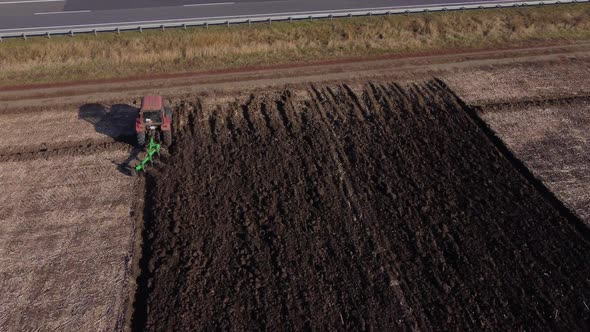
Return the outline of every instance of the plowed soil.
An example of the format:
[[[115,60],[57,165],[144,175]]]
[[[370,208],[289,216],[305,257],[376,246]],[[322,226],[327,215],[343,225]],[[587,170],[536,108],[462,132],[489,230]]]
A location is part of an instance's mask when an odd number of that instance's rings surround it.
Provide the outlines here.
[[[438,81],[404,87],[393,84],[368,85],[360,92],[345,86],[313,88],[300,94],[292,91],[254,96],[247,100],[208,107],[195,100],[179,106],[175,139],[166,167],[148,177],[144,268],[134,321],[135,327],[150,330],[258,329],[271,330],[331,329],[346,330],[503,330],[588,329],[590,314],[590,266],[587,261],[590,245],[587,229],[534,187],[495,146],[460,101]]]

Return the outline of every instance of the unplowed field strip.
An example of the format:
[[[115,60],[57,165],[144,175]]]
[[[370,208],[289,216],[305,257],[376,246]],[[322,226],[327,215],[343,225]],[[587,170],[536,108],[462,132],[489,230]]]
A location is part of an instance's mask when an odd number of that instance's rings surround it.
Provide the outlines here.
[[[82,156],[86,155],[90,155],[105,151],[125,150],[129,150],[130,148],[129,144],[121,142],[115,142],[113,139],[107,138],[102,140],[97,140],[82,142],[77,142],[74,144],[68,143],[46,146],[42,148],[36,147],[32,147],[28,149],[23,149],[18,152],[10,152],[2,154],[0,150],[0,162],[31,161],[38,159],[46,159],[50,157],[66,156],[71,155],[78,155]]]
[[[1,115],[5,129],[0,136],[0,253],[0,331],[15,331],[63,330],[74,331],[123,331],[133,310],[132,305],[135,292],[136,267],[143,219],[137,211],[143,209],[143,202],[136,193],[144,193],[144,179],[127,176],[121,167],[129,160],[131,151],[128,126],[132,128],[137,111],[124,105],[112,105],[87,104],[72,110],[38,108],[37,113],[14,113]]]
[[[0,163],[0,290],[0,330],[13,331],[66,330],[70,331],[123,330],[130,300],[128,294],[134,290],[132,263],[135,258],[135,246],[141,230],[136,227],[133,209],[137,209],[135,192],[143,191],[143,181],[124,175],[115,166],[129,154],[123,149],[99,149],[94,146],[93,153],[80,154],[75,148],[43,158],[20,160],[5,160]]]
[[[590,94],[586,95],[581,95],[563,96],[551,98],[545,98],[541,97],[526,99],[528,98],[524,98],[514,102],[501,102],[491,103],[479,105],[475,108],[481,111],[483,110],[490,111],[500,112],[506,108],[518,108],[535,106],[539,106],[539,107],[556,105],[571,104],[579,102],[586,102],[590,101]]]
[[[577,97],[543,101],[502,104],[495,104],[477,109],[478,113],[489,128],[494,131],[494,135],[498,136],[533,175],[544,183],[566,206],[577,214],[586,224],[590,226],[590,130],[590,97]]]
[[[145,256],[134,322],[135,328],[151,330],[256,329],[276,330],[327,329],[514,330],[587,329],[590,317],[590,267],[587,263],[590,241],[513,167],[466,112],[471,112],[442,84],[435,81],[417,85],[371,84],[356,92],[350,86],[312,87],[304,95],[293,92],[253,95],[250,99],[207,107],[198,100],[184,102],[177,111],[175,141],[166,167],[147,176]]]

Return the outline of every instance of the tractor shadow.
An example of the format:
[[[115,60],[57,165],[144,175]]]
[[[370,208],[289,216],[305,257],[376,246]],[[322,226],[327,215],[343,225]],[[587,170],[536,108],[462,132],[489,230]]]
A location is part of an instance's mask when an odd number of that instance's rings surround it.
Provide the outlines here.
[[[111,138],[116,142],[120,142],[135,146],[136,142],[135,122],[139,109],[135,106],[124,104],[115,104],[110,106],[97,103],[89,103],[81,106],[78,111],[78,118],[91,124],[98,133],[105,135]],[[134,147],[129,156],[123,163],[117,164],[117,168],[123,173],[129,175],[133,175],[133,171],[130,165],[142,150]]]
[[[138,108],[136,107],[124,104],[115,104],[110,106],[96,103],[91,104],[86,104],[81,106],[78,111],[78,118],[92,124],[97,132],[112,138],[117,142],[122,142],[130,144],[135,144],[135,122],[138,112]]]

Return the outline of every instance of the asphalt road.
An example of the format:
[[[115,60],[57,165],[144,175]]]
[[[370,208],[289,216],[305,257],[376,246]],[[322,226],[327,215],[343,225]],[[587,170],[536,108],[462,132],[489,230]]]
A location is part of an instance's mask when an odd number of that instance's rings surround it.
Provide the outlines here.
[[[252,18],[276,15],[299,15],[379,9],[430,7],[440,5],[448,5],[505,3],[514,1],[468,0],[0,0],[0,35],[12,33],[31,33],[41,31],[53,31],[70,29],[97,28],[119,25],[131,25],[160,24],[190,20],[215,20],[239,18]]]

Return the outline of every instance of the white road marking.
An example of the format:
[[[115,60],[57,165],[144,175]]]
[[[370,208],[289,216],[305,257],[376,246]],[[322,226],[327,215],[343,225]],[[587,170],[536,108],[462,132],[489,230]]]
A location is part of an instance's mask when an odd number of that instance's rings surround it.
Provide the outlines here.
[[[408,7],[413,8],[422,8],[426,7],[431,8],[436,7],[455,6],[463,4],[484,4],[488,5],[493,4],[538,3],[541,1],[512,1],[501,0],[499,1],[462,2],[447,4],[433,4],[427,5],[405,6],[348,9],[327,10],[275,13],[271,13],[247,15],[222,16],[214,17],[199,17],[172,19],[165,19],[155,20],[116,22],[89,24],[85,24],[58,26],[32,27],[20,28],[0,29],[0,32],[5,31],[18,31],[52,29],[68,28],[87,27],[94,27],[120,25],[126,24],[127,25],[158,23],[165,23],[182,22],[198,20],[202,21],[226,19],[251,18],[274,16],[279,16],[300,15],[322,13],[338,13],[357,12],[375,10],[394,10]],[[590,0],[580,0],[577,2],[589,2]]]
[[[52,12],[48,12],[34,13],[34,15],[46,15],[63,14],[80,13],[85,13],[92,12],[89,10],[81,10],[77,11],[64,11]]]
[[[52,2],[64,2],[67,0],[26,0],[22,1],[14,1],[4,2],[0,2],[0,5],[17,4],[37,3]]]
[[[234,2],[220,2],[216,3],[208,3],[194,4],[190,4],[182,5],[185,7],[191,7],[206,6],[223,5],[232,5],[236,3]]]

